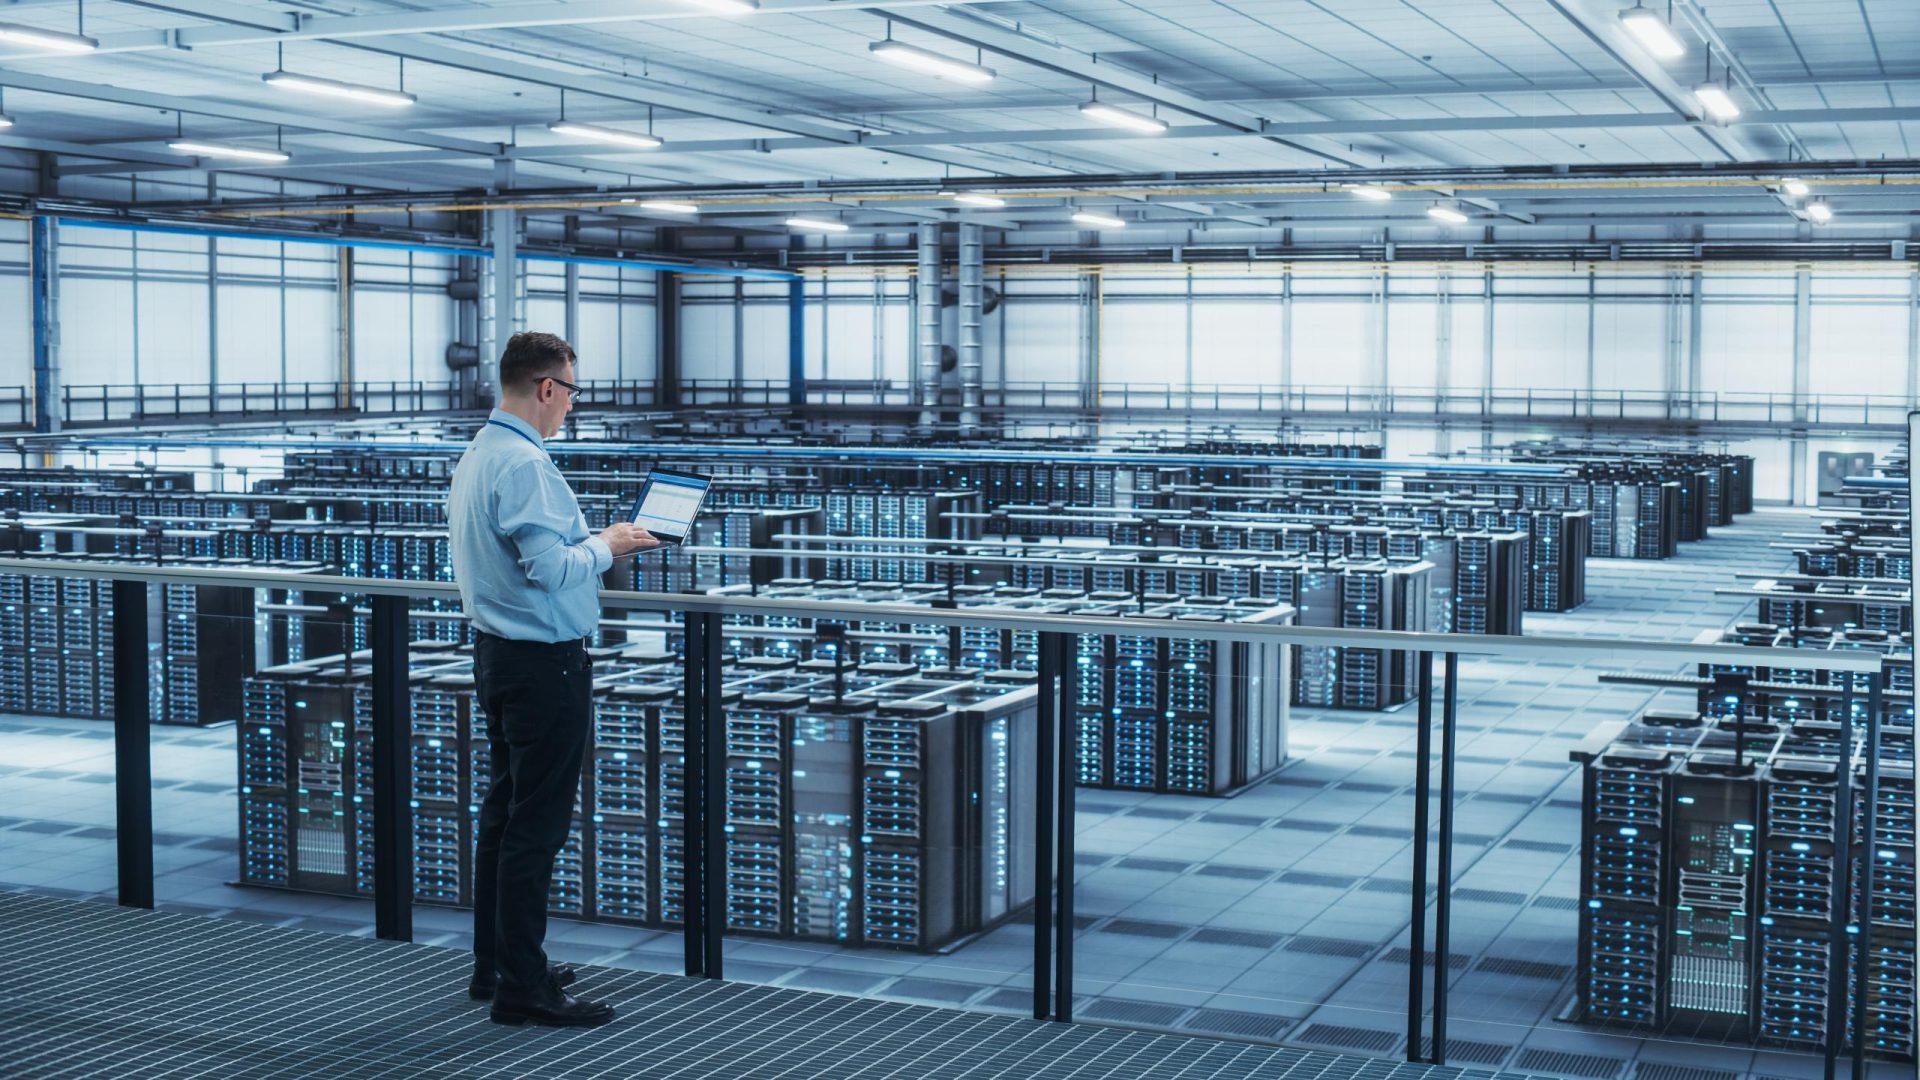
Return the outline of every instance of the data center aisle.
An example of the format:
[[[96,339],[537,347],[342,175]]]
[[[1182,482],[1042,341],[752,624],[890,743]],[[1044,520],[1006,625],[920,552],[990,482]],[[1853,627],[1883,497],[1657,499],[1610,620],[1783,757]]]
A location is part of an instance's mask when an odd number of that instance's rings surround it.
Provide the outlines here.
[[[1291,761],[1276,778],[1225,800],[1083,789],[1077,822],[1077,1013],[1081,1018],[1393,1056],[1403,1053],[1415,710],[1384,713],[1295,709]],[[1601,1080],[1680,1080],[1662,1067],[1706,1068],[1691,1080],[1728,1080],[1744,1072],[1794,1079],[1818,1060],[1672,1042],[1646,1043],[1553,1021],[1570,996],[1575,937],[1579,778],[1567,752],[1647,705],[1650,691],[1596,683],[1611,662],[1462,659],[1449,1061]],[[0,719],[0,885],[71,897],[111,895],[113,862],[110,741],[100,723]],[[235,888],[232,730],[160,729],[155,741],[157,894],[168,909],[368,936],[372,911],[364,901]],[[1593,560],[1587,605],[1569,614],[1527,616],[1529,633],[1686,641],[1746,616],[1748,601],[1711,595],[1741,572],[1784,567],[1791,557],[1767,545],[1811,523],[1803,512],[1760,511],[1667,562]],[[728,939],[729,978],[977,1009],[1027,1012],[1032,931],[1016,919],[942,955],[855,950],[753,939]],[[665,973],[681,969],[679,937],[612,925],[554,921],[551,952],[560,959]],[[418,907],[415,932],[422,943],[466,948],[466,912]]]

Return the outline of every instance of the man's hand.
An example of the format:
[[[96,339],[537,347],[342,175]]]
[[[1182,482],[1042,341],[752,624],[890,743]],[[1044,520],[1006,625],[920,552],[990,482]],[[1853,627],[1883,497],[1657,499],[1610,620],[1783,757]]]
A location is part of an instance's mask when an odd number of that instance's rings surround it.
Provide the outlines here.
[[[598,535],[606,543],[615,558],[660,546],[660,542],[644,529],[630,522],[615,522]]]

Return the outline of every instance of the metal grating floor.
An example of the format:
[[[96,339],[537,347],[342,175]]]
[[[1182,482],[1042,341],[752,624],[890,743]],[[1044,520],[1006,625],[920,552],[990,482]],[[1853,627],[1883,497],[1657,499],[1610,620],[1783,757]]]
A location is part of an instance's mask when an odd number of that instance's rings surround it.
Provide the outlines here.
[[[1203,1080],[1262,1077],[1360,1078],[1493,1077],[1491,1072],[1420,1066],[1205,1038],[1046,1022],[753,985],[599,968],[583,970],[580,988],[618,1003],[622,1018],[604,1028],[568,1031],[496,1027],[463,992],[469,958],[459,951],[25,894],[0,894],[0,952],[11,959],[0,971],[0,1056],[10,1080],[73,1078],[371,1078],[709,1077],[810,1078],[1179,1077]]]

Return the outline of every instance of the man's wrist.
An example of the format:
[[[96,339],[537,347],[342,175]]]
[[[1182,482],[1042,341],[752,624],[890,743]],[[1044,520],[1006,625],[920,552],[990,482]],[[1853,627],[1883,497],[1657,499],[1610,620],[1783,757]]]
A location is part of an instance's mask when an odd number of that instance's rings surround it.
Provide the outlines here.
[[[610,547],[606,541],[598,536],[590,536],[583,544],[593,552],[596,572],[603,572],[610,568],[614,557]]]

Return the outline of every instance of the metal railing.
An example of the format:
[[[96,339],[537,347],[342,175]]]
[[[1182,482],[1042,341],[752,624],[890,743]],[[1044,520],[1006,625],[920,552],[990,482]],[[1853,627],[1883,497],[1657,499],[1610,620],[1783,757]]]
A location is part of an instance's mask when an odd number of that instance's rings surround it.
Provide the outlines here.
[[[0,386],[0,427],[12,428],[29,427],[33,424],[31,387],[22,385]]]
[[[269,382],[126,384],[75,384],[61,386],[61,414],[67,424],[135,422],[316,413],[398,414],[446,411],[460,407],[455,383],[413,380],[343,384],[336,382]]]
[[[1277,412],[1315,415],[1423,418],[1444,417],[1514,419],[1681,420],[1726,423],[1900,426],[1915,402],[1902,394],[1810,394],[1734,391],[1667,391],[1655,389],[1547,389],[1532,387],[1459,388],[1239,383],[1193,384],[1105,381],[1091,391],[1074,381],[1019,381],[983,387],[985,407],[1009,410],[1097,409],[1127,411],[1215,412]],[[887,380],[810,380],[805,384],[808,405],[908,407],[917,404],[911,384]],[[790,385],[785,379],[690,380],[683,384],[683,400],[690,405],[781,406],[789,403]]]
[[[1038,633],[1039,744],[1036,783],[1033,1016],[1062,1022],[1073,1019],[1074,847],[1078,741],[1068,725],[1078,702],[1071,668],[1076,634],[1401,650],[1417,654],[1418,724],[1408,906],[1407,1060],[1437,1064],[1446,1062],[1453,862],[1460,655],[1559,659],[1600,657],[1627,663],[1793,668],[1841,673],[1838,746],[1852,746],[1857,675],[1865,684],[1867,761],[1877,761],[1882,713],[1882,659],[1868,653],[1817,653],[1785,648],[1560,637],[1481,636],[1173,620],[1129,621],[1122,632],[1111,618],[851,601],[766,599],[750,596],[602,591],[603,608],[679,616],[684,647],[685,783],[685,969],[687,976],[724,977],[726,812],[721,672],[726,616],[985,627]],[[183,566],[150,566],[3,558],[0,574],[112,580],[112,659],[118,899],[123,906],[154,907],[148,584],[171,584],[364,595],[369,598],[375,926],[379,938],[411,941],[413,895],[408,616],[410,600],[459,601],[457,584]],[[1850,928],[1847,909],[1836,903],[1832,917],[1825,1063],[1831,1077],[1846,1031],[1848,944],[1867,956],[1871,919]],[[1875,836],[1878,772],[1869,766],[1862,836]],[[1836,805],[1850,805],[1851,768],[1837,769]],[[1836,866],[1848,865],[1853,832],[1835,831]],[[1866,1077],[1865,1039],[1853,1040],[1853,1076]],[[1860,910],[1872,910],[1874,879],[1867,858]],[[1439,774],[1437,819],[1430,813],[1436,768]],[[1428,1015],[1427,966],[1435,972]],[[1425,944],[1431,902],[1433,945]],[[1434,679],[1435,655],[1442,659],[1442,679]]]

